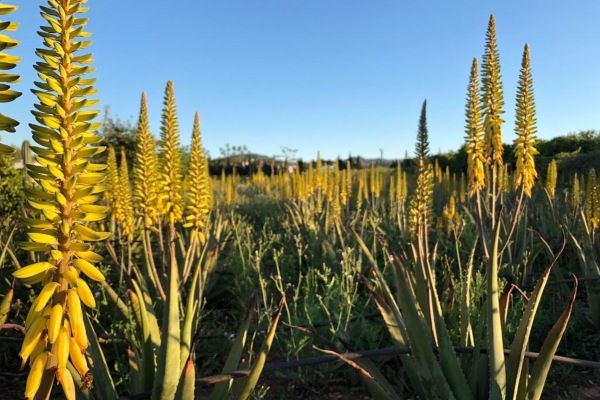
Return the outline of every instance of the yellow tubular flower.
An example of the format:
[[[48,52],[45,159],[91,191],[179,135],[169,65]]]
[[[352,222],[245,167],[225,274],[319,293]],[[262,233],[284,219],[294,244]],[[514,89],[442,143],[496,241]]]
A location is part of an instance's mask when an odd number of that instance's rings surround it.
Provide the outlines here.
[[[537,177],[534,157],[539,153],[535,147],[535,135],[537,131],[536,124],[535,105],[533,93],[533,87],[530,63],[530,54],[528,45],[526,44],[524,49],[519,80],[517,92],[515,132],[517,136],[514,143],[516,162],[516,167],[514,179],[515,188],[522,187],[525,195],[531,198],[531,192]]]
[[[122,148],[121,155],[121,166],[119,176],[119,185],[120,203],[119,210],[120,212],[119,221],[122,227],[124,236],[131,240],[133,239],[134,227],[132,197],[127,160],[124,150]]]
[[[161,134],[162,158],[161,163],[162,171],[161,206],[162,215],[166,215],[170,224],[182,221],[182,183],[181,160],[179,137],[179,128],[176,108],[173,81],[169,81],[166,86],[161,125]]]
[[[191,148],[190,160],[190,164],[188,172],[188,188],[187,199],[188,203],[186,211],[186,222],[185,227],[194,229],[195,234],[199,234],[200,241],[203,241],[204,236],[202,232],[205,228],[212,201],[212,190],[207,159],[204,153],[201,142],[200,118],[197,112],[194,119]]]
[[[67,368],[63,368],[59,367],[56,372],[57,378],[62,387],[64,395],[67,400],[76,400],[75,386],[74,383],[73,378],[70,372]]]
[[[495,18],[492,14],[490,18],[486,38],[486,47],[482,62],[482,109],[484,117],[484,134],[486,150],[487,162],[499,166],[503,165],[503,149],[501,125],[504,121],[502,119],[504,101],[503,96],[503,90],[501,78],[499,52],[496,40],[496,29]]]
[[[478,63],[477,58],[473,58],[468,89],[466,111],[466,140],[465,147],[467,155],[467,173],[469,194],[474,195],[477,191],[485,188],[485,157],[479,100]]]
[[[45,369],[48,357],[48,352],[43,352],[36,357],[31,367],[31,371],[27,379],[25,393],[25,399],[33,399],[39,388],[41,383],[43,373]]]
[[[2,82],[0,89],[0,102],[10,102],[19,97],[21,93],[10,89],[10,83],[16,83],[19,79],[19,75],[6,73],[2,71],[12,70],[20,60],[19,57],[2,52],[0,56],[0,82]],[[0,131],[4,131],[14,133],[19,123],[13,119],[0,113]],[[0,36],[0,49],[4,50],[13,48],[17,46],[19,42],[2,33]],[[5,4],[0,4],[0,15],[7,15],[13,13],[18,7],[13,5]],[[9,32],[17,30],[17,23],[6,21],[1,21],[2,25],[0,31]],[[12,147],[4,145],[0,143],[0,155],[12,154],[14,151]]]
[[[84,6],[85,0],[49,0],[47,6],[40,9],[47,24],[40,29],[45,48],[36,51],[40,58],[35,67],[39,79],[33,92],[39,101],[33,114],[37,122],[31,125],[33,139],[39,146],[32,146],[38,164],[28,166],[28,172],[36,186],[28,192],[28,200],[33,218],[29,220],[29,241],[22,246],[29,251],[40,251],[41,262],[20,269],[13,274],[27,283],[44,282],[44,286],[29,315],[26,325],[26,334],[20,354],[24,363],[31,354],[37,354],[26,390],[28,398],[36,397],[47,398],[50,393],[38,393],[40,386],[51,391],[54,374],[42,373],[42,382],[38,382],[40,365],[54,366],[65,363],[67,341],[63,335],[74,335],[78,342],[87,345],[81,310],[77,311],[69,305],[75,302],[67,300],[69,296],[79,296],[73,289],[73,279],[67,279],[71,275],[80,276],[81,258],[98,259],[90,256],[90,241],[102,241],[109,237],[110,233],[96,231],[86,225],[91,221],[101,221],[107,208],[96,204],[103,189],[105,165],[92,163],[93,157],[105,150],[98,144],[101,140],[96,131],[100,124],[93,122],[99,111],[91,109],[98,101],[87,98],[95,93],[93,86],[95,80],[86,76],[91,70],[92,55],[83,52],[91,43],[84,28],[88,20],[81,15],[87,10]],[[68,399],[74,398],[73,382],[66,368],[57,368],[57,376]],[[96,267],[87,261],[84,268],[95,276]],[[72,330],[60,331],[68,323],[66,317],[71,321]],[[47,362],[36,361],[47,353]],[[73,320],[74,313],[78,313],[77,320]],[[80,277],[76,282],[84,282]],[[53,379],[49,383],[43,379]]]
[[[158,164],[155,141],[150,131],[149,119],[147,105],[146,95],[144,92],[142,96],[137,131],[136,150],[134,168],[134,189],[135,211],[137,215],[142,218],[145,229],[150,229],[156,222],[158,214],[157,206],[158,196]]]

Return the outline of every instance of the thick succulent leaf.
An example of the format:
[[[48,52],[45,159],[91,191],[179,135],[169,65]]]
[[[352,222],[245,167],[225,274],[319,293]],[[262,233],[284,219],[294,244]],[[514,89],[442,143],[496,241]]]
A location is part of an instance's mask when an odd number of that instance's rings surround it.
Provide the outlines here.
[[[519,391],[518,386],[521,378],[521,374],[531,331],[538,307],[540,303],[551,271],[564,249],[567,241],[564,238],[561,248],[556,254],[538,281],[529,299],[511,346],[511,351],[507,363],[507,392],[508,398],[516,399],[516,396]]]
[[[248,335],[249,328],[252,318],[252,316],[256,309],[256,298],[253,298],[250,303],[251,305],[248,309],[244,320],[238,329],[235,339],[226,359],[222,372],[225,373],[236,370],[238,368],[243,352]],[[225,382],[221,382],[215,385],[209,397],[209,400],[217,400],[227,398],[232,386],[233,380],[230,380]]]
[[[396,304],[384,277],[374,257],[360,236],[355,231],[355,237],[363,252],[372,266],[380,286],[383,290],[383,298],[394,315],[393,319],[398,322],[403,321],[405,335],[412,350],[412,356],[415,360],[416,374],[419,378],[418,382],[413,382],[414,386],[423,388],[431,393],[428,397],[436,396],[447,399],[455,398],[441,369],[433,349],[433,343],[430,331],[421,317],[417,308],[417,300],[410,284],[411,279],[405,268],[399,265],[397,269],[398,277],[396,281],[398,285],[397,297],[400,304]]]
[[[157,368],[153,391],[153,398],[157,400],[171,400],[176,392],[180,377],[180,355],[181,341],[179,303],[179,287],[178,280],[179,274],[177,261],[172,259],[169,268],[169,284],[167,294],[167,301],[164,309],[163,322],[161,334],[162,338],[157,360]]]
[[[14,293],[14,292],[13,288],[10,288],[6,293],[4,297],[0,303],[0,325],[5,323],[7,319],[9,311],[11,306]]]
[[[240,393],[236,400],[247,400],[253,392],[259,379],[266,361],[267,357],[276,334],[277,327],[283,310],[284,302],[283,297],[280,302],[277,310],[273,318],[267,334],[256,359],[251,368],[249,376],[240,381],[242,383]]]
[[[94,329],[88,317],[84,313],[84,321],[89,343],[89,347],[87,350],[92,361],[90,366],[94,379],[94,383],[93,392],[96,397],[103,400],[117,400],[119,397],[117,392],[108,366]]]
[[[527,389],[528,395],[528,400],[539,400],[541,396],[552,361],[569,321],[573,308],[576,297],[578,284],[576,277],[574,277],[573,291],[567,307],[553,326],[546,338],[536,361],[533,366]]]
[[[175,397],[175,400],[189,400],[194,399],[195,385],[195,366],[192,357],[191,353],[186,362],[182,372]]]
[[[140,370],[142,388],[144,392],[152,390],[154,380],[155,364],[155,358],[154,349],[151,338],[150,332],[148,315],[142,293],[140,288],[136,281],[132,280],[133,285],[139,301],[139,311],[141,323],[142,356],[140,362],[141,363]]]

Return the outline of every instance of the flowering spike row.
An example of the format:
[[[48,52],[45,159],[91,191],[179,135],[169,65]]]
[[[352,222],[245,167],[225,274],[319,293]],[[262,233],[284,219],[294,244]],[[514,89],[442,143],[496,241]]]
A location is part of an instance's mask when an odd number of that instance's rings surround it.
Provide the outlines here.
[[[3,34],[0,34],[0,103],[5,103],[13,101],[22,94],[11,89],[11,84],[18,82],[19,75],[4,72],[14,69],[20,59],[19,57],[6,53],[5,50],[11,49],[17,46],[19,42],[3,33],[17,30],[17,23],[0,19],[0,30]],[[20,123],[7,116],[0,113],[0,131],[4,131],[14,133],[15,129]],[[0,16],[5,16],[14,12],[18,7],[14,5],[4,4],[0,4]],[[0,155],[12,154],[14,151],[12,147],[0,144]]]
[[[66,366],[69,360],[87,384],[91,382],[84,353],[88,345],[81,303],[89,307],[95,307],[95,298],[84,277],[99,282],[105,278],[96,265],[103,258],[92,251],[89,242],[106,240],[111,234],[97,231],[89,226],[104,219],[106,207],[97,204],[105,178],[105,165],[93,163],[92,158],[104,150],[96,131],[100,125],[92,121],[99,115],[97,110],[89,109],[98,103],[88,97],[95,93],[94,79],[86,76],[92,71],[92,55],[83,51],[91,44],[85,29],[86,19],[80,16],[87,10],[84,6],[86,0],[49,0],[47,7],[41,7],[42,15],[47,24],[39,29],[44,45],[35,51],[40,59],[35,66],[38,78],[34,92],[38,100],[33,113],[37,123],[31,125],[36,164],[27,165],[29,174],[36,185],[28,192],[28,202],[34,218],[29,220],[29,241],[23,244],[23,248],[40,253],[42,261],[23,267],[13,274],[27,284],[41,284],[42,289],[31,307],[25,323],[26,334],[20,352],[23,364],[29,360],[32,366],[27,382],[25,397],[32,399],[41,387],[52,388],[52,383],[42,381],[53,376],[44,372],[52,369],[68,400],[75,398],[73,378]]]

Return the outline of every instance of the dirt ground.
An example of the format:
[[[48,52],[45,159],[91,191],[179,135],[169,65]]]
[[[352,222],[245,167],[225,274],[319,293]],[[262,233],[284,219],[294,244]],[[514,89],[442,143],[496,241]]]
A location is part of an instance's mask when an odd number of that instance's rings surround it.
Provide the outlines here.
[[[316,385],[297,384],[286,379],[270,377],[264,377],[260,384],[261,388],[267,388],[265,399],[280,400],[367,400],[371,398],[362,386],[351,386],[342,381],[329,381]],[[554,376],[560,381],[550,379],[545,389],[543,397],[544,400],[600,400],[600,371],[582,370],[565,376]],[[25,373],[16,373],[0,371],[0,400],[21,400],[26,377]],[[198,399],[202,400],[207,397],[201,392]],[[54,397],[53,400],[59,400],[63,397]]]

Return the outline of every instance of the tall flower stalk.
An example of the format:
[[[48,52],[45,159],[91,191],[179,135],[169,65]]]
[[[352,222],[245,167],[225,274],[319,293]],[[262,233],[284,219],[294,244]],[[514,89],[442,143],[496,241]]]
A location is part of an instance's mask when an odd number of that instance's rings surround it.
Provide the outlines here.
[[[157,362],[158,368],[153,389],[153,397],[162,400],[172,399],[175,395],[179,378],[181,355],[180,343],[181,337],[179,302],[179,271],[176,250],[176,224],[182,220],[182,178],[178,120],[177,116],[173,83],[169,81],[166,87],[161,126],[162,166],[161,175],[163,182],[160,195],[161,197],[162,213],[166,218],[168,226],[168,286],[162,326],[163,339],[159,350]]]
[[[157,231],[159,212],[159,188],[160,182],[155,140],[150,130],[149,117],[146,94],[144,92],[141,97],[139,118],[137,127],[136,148],[133,173],[134,183],[133,191],[134,213],[137,218],[141,219],[142,225],[141,237],[144,249],[145,263],[150,281],[161,298],[165,301],[166,297],[158,274],[153,254],[151,234]]]
[[[531,197],[532,192],[537,176],[534,157],[538,154],[535,144],[536,139],[535,136],[537,131],[535,103],[534,99],[529,46],[526,44],[524,48],[517,91],[515,132],[516,136],[514,146],[515,150],[516,164],[514,179],[515,188],[521,188],[527,197]]]
[[[502,250],[500,246],[501,216],[497,213],[503,209],[499,205],[502,200],[502,191],[503,181],[501,177],[504,167],[503,161],[502,124],[502,118],[504,102],[501,78],[499,53],[496,38],[496,26],[495,17],[491,15],[489,21],[486,37],[486,42],[482,65],[481,111],[483,115],[484,151],[489,172],[487,189],[488,208],[482,207],[478,189],[477,194],[478,221],[480,232],[480,237],[484,253],[487,258],[486,285],[487,301],[486,309],[487,313],[487,338],[489,345],[488,359],[489,363],[489,377],[490,381],[489,394],[490,399],[504,399],[506,394],[506,370],[503,343],[503,335],[499,299],[499,284],[498,279],[499,261]],[[487,209],[487,218],[484,218],[483,209]]]
[[[467,94],[466,115],[466,141],[465,145],[467,156],[467,166],[468,188],[470,195],[474,195],[478,191],[485,188],[485,158],[481,117],[479,94],[478,63],[477,58],[473,58]]]
[[[33,113],[37,123],[31,125],[33,139],[39,146],[31,146],[36,154],[37,165],[28,165],[28,171],[36,186],[29,194],[29,206],[35,217],[29,220],[29,242],[23,244],[24,249],[40,253],[38,262],[17,270],[14,275],[29,284],[41,284],[42,288],[30,309],[26,323],[26,334],[20,353],[23,364],[30,360],[32,368],[28,377],[25,396],[29,399],[49,397],[55,378],[61,383],[66,399],[75,399],[73,378],[67,366],[68,360],[74,365],[85,386],[89,386],[91,378],[84,353],[88,346],[82,304],[93,309],[97,302],[85,278],[103,282],[104,276],[94,264],[102,260],[101,256],[93,251],[89,242],[105,240],[111,233],[99,232],[89,226],[104,219],[105,207],[98,204],[98,194],[103,191],[105,165],[93,163],[91,158],[105,149],[98,145],[101,140],[96,131],[100,125],[93,122],[99,112],[91,108],[98,102],[88,97],[95,94],[94,79],[87,76],[92,70],[92,55],[82,51],[92,43],[87,38],[84,0],[48,0],[48,7],[41,7],[42,16],[48,23],[39,30],[45,46],[36,52],[40,58],[35,67],[39,78],[34,93],[39,101]]]
[[[208,160],[204,152],[201,141],[200,115],[196,113],[194,118],[189,168],[187,172],[187,191],[186,196],[187,204],[185,212],[185,222],[184,227],[191,229],[189,249],[186,255],[183,276],[184,282],[189,274],[192,268],[191,264],[195,256],[199,252],[198,245],[204,244],[206,240],[205,232],[212,203],[212,188],[209,171]]]

